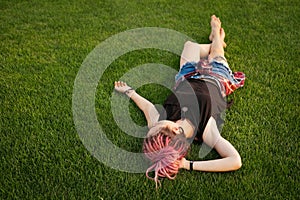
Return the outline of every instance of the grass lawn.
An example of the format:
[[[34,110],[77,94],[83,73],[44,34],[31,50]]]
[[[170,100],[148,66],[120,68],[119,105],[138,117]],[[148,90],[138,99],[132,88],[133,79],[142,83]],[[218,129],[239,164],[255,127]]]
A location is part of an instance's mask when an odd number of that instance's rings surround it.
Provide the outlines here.
[[[298,84],[300,73],[299,61],[300,49],[300,4],[298,0],[256,0],[252,1],[232,0],[217,1],[195,0],[146,0],[142,1],[108,0],[58,0],[54,1],[38,0],[27,1],[13,0],[0,0],[0,155],[0,199],[299,199],[299,154],[299,104],[300,100]],[[246,85],[232,96],[235,102],[232,108],[227,111],[226,120],[222,135],[236,147],[242,156],[243,166],[239,171],[224,173],[210,173],[181,171],[174,181],[164,180],[160,189],[156,190],[154,182],[148,180],[143,173],[128,173],[113,169],[96,159],[85,147],[77,132],[73,119],[72,100],[75,79],[84,60],[97,45],[114,35],[134,28],[157,27],[175,30],[197,40],[200,43],[207,43],[210,30],[209,21],[212,14],[219,16],[226,33],[227,50],[225,54],[233,71],[242,71],[247,75]],[[118,79],[129,70],[145,63],[161,63],[177,70],[180,56],[154,48],[129,52],[115,60],[104,73],[97,87],[95,106],[98,120],[112,142],[123,149],[134,152],[140,152],[142,140],[124,134],[114,121],[111,110],[110,100],[113,90],[113,81]],[[159,85],[151,84],[137,89],[141,94],[156,104],[162,104],[169,91]],[[199,146],[193,144],[187,159],[198,160],[216,158],[217,154],[213,151],[204,158],[198,156]],[[132,119],[138,124],[146,124],[142,114],[131,101],[129,108]]]

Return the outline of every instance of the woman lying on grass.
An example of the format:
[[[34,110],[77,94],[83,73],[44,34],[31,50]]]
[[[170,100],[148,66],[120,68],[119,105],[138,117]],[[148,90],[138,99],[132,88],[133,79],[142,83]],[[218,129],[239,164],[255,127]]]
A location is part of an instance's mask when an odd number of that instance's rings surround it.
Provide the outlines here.
[[[198,44],[189,41],[185,43],[180,62],[180,69],[175,78],[176,81],[173,93],[167,98],[164,104],[165,112],[159,113],[153,104],[138,94],[130,87],[126,83],[119,81],[115,83],[115,90],[123,93],[130,97],[144,113],[148,124],[149,130],[143,144],[143,150],[147,158],[151,160],[152,164],[146,172],[147,177],[153,179],[157,185],[160,177],[166,177],[170,179],[174,179],[180,168],[190,170],[194,170],[212,172],[222,172],[236,170],[241,167],[241,159],[239,154],[235,148],[225,139],[221,136],[218,128],[220,115],[229,105],[224,99],[236,89],[243,86],[244,82],[244,74],[240,72],[232,73],[224,56],[224,48],[226,45],[224,41],[225,33],[220,21],[214,14],[211,18],[211,33],[209,37],[211,44]],[[205,143],[216,150],[222,158],[208,161],[189,161],[185,159],[190,142],[194,140]],[[152,178],[148,175],[153,169],[156,177]]]

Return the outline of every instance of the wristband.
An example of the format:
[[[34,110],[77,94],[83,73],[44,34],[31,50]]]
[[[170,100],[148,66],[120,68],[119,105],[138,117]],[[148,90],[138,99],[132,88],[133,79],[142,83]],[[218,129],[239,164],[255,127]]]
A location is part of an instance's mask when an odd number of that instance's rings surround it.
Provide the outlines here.
[[[191,161],[190,162],[190,171],[193,171],[193,163],[195,162]]]
[[[127,94],[131,93],[129,92],[133,90],[134,92],[134,89],[130,88],[128,89],[123,93],[126,94],[129,98],[132,97]]]

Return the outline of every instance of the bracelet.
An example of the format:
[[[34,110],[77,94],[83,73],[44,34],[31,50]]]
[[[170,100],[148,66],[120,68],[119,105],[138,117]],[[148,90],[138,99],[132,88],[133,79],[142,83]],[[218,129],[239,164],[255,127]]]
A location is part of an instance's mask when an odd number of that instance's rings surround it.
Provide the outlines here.
[[[132,91],[133,90],[134,92],[134,89],[130,88],[128,89],[123,93],[126,94],[129,98],[132,97],[127,95],[131,92],[129,91]]]
[[[190,162],[190,171],[193,171],[193,163],[195,162],[191,161]]]

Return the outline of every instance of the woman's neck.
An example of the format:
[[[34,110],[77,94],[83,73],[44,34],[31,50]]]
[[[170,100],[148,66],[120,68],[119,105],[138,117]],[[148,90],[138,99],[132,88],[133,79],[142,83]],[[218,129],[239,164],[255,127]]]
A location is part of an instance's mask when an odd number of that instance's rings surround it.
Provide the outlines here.
[[[179,120],[175,122],[180,125],[183,128],[186,138],[190,138],[193,137],[195,129],[195,128],[191,123],[189,120],[185,119],[183,120]]]

